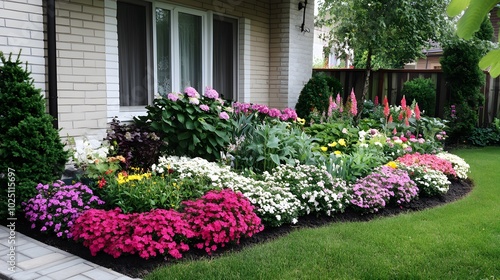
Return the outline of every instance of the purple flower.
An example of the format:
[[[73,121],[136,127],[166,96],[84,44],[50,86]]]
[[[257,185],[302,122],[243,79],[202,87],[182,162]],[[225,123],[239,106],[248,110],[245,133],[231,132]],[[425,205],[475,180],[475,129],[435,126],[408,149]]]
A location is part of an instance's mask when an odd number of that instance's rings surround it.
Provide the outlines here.
[[[229,115],[225,112],[221,112],[219,115],[219,118],[224,120],[228,120],[229,119]]]
[[[207,87],[205,91],[205,96],[208,98],[213,99],[217,99],[219,96],[218,92],[215,90],[211,88]]]
[[[185,90],[184,90],[188,97],[199,97],[199,93],[192,87],[186,87]]]
[[[174,102],[178,100],[179,98],[178,94],[176,93],[169,93],[167,96],[168,99]]]
[[[203,104],[199,106],[201,110],[206,111],[204,112],[208,112],[210,110],[209,106],[205,105],[207,104]]]

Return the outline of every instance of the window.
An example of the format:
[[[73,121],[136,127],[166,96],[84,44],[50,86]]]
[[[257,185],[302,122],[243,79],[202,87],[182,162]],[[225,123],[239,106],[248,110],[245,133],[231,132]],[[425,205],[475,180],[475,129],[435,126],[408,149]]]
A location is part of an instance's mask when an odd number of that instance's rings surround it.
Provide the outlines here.
[[[173,91],[181,91],[189,85],[201,92],[205,86],[212,86],[226,99],[232,100],[236,99],[237,85],[237,20],[187,8],[174,6],[164,3],[132,2],[132,0],[119,0],[117,4],[119,77],[120,85],[120,106],[143,106],[150,104],[154,93],[165,95]]]
[[[117,22],[118,44],[119,74],[120,100],[120,106],[144,106],[150,103],[152,87],[148,71],[150,65],[151,47],[150,25],[148,25],[151,9],[149,3],[139,4],[119,1],[117,4]]]
[[[213,87],[221,94],[224,99],[231,100],[236,100],[237,84],[237,20],[219,16],[214,16],[213,23]]]

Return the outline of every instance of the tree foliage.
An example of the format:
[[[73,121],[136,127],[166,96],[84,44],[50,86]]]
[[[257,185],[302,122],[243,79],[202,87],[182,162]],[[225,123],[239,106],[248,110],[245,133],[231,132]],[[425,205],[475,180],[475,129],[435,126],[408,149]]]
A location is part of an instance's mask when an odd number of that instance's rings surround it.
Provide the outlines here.
[[[422,49],[432,40],[438,40],[443,34],[447,33],[448,23],[444,12],[447,0],[423,0],[419,1],[405,0],[394,1],[384,0],[325,0],[319,9],[318,24],[333,27],[327,39],[332,47],[338,52],[351,48],[357,51],[367,52],[372,55],[376,55],[379,60],[384,61],[384,67],[399,68],[409,62],[413,61],[422,54]],[[370,68],[370,57],[368,57],[366,68]]]
[[[456,16],[465,11],[458,21],[457,26],[457,35],[462,38],[467,39],[471,39],[474,33],[480,30],[483,20],[487,15],[500,1],[498,0],[452,0],[447,9],[448,16]],[[496,77],[500,75],[500,48],[492,49],[485,55],[482,58],[479,62],[479,68],[486,69],[490,67],[490,73],[492,77]]]

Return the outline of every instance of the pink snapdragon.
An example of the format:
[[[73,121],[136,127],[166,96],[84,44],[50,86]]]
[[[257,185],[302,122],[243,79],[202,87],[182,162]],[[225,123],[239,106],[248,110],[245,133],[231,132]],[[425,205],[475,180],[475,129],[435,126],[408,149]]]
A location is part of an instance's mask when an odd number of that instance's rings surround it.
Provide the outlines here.
[[[355,94],[353,88],[350,95],[351,103],[350,113],[354,116],[358,115],[357,114],[357,102]]]

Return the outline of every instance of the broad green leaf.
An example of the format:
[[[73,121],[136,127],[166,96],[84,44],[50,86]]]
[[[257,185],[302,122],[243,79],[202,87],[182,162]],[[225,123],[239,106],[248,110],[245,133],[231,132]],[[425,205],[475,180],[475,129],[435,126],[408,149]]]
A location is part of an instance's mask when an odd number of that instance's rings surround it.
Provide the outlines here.
[[[479,62],[479,67],[484,70],[489,67],[491,67],[489,71],[491,76],[494,78],[498,77],[500,74],[500,49],[490,50]]]
[[[184,133],[180,133],[178,136],[178,140],[183,141],[181,140],[186,140],[186,139],[190,138],[192,133],[190,132],[183,132]]]
[[[475,32],[478,31],[483,20],[490,11],[498,2],[498,0],[471,0],[469,6],[462,17],[460,19],[457,24],[457,35],[462,38],[466,39],[470,39]]]
[[[177,116],[177,120],[178,118],[179,122],[184,123],[185,119],[185,117],[182,113],[178,113]]]
[[[188,121],[187,119],[185,125],[188,130],[193,130],[194,128],[194,124],[192,120],[188,119]]]
[[[280,163],[280,160],[278,155],[276,154],[271,154],[270,157],[273,162],[277,165],[281,164]]]
[[[186,111],[190,114],[194,114],[192,113],[196,110],[192,107],[186,107]]]
[[[268,141],[267,146],[268,148],[275,149],[279,147],[279,139],[277,137],[273,137]]]
[[[457,16],[458,15],[469,6],[470,0],[452,0],[448,6],[447,9],[447,14],[451,17]]]
[[[194,134],[192,136],[193,140],[193,144],[196,145],[199,143],[200,143],[200,141],[198,137]]]

